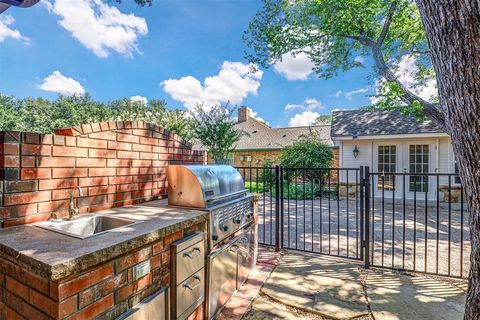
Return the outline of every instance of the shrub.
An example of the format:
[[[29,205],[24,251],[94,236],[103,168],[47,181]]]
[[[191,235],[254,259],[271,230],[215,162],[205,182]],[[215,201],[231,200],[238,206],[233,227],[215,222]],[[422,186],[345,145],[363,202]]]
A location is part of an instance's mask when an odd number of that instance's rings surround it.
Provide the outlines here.
[[[311,168],[312,170],[306,170],[290,171],[286,178],[290,180],[296,177],[304,177],[308,180],[312,179],[317,182],[328,173],[327,171],[313,170],[316,168],[328,168],[331,166],[333,159],[331,148],[314,135],[310,137],[305,137],[297,141],[293,144],[284,148],[280,156],[280,161],[283,166],[287,168]]]
[[[275,184],[275,172],[274,165],[272,160],[266,160],[259,174],[259,182],[261,182],[265,185],[265,189],[267,189],[274,188]]]

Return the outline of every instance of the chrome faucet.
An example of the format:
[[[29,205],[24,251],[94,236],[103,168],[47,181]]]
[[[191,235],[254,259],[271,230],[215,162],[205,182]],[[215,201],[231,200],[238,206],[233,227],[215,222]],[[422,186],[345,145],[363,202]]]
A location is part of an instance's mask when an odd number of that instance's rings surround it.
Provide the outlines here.
[[[79,197],[83,197],[84,196],[83,191],[80,186],[76,186],[76,187],[72,189],[70,196],[69,216],[69,220],[71,220],[79,213],[78,204],[75,200],[74,195],[75,190],[78,189],[79,191]]]

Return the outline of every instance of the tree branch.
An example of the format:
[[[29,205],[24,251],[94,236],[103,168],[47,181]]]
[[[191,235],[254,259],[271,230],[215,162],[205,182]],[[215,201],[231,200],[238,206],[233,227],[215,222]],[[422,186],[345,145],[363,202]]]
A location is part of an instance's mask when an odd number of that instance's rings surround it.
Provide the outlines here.
[[[381,45],[384,41],[389,29],[393,16],[397,8],[397,2],[398,1],[394,0],[391,4],[388,12],[381,32],[377,41],[377,43]]]
[[[445,131],[446,131],[445,121],[445,117],[439,108],[438,104],[434,104],[427,101],[423,99],[414,93],[403,84],[399,81],[393,72],[387,65],[384,59],[380,44],[375,44],[377,45],[372,46],[372,52],[376,67],[378,68],[379,74],[385,78],[389,82],[394,82],[398,84],[404,93],[402,97],[401,96],[402,101],[410,105],[417,101],[423,106],[423,114],[431,119]]]

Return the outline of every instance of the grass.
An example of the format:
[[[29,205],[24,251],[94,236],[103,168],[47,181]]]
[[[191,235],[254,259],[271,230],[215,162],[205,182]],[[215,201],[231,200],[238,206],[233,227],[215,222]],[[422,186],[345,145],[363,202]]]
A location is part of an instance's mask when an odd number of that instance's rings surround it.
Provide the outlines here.
[[[319,184],[315,184],[308,183],[302,184],[298,184],[288,183],[284,182],[284,188],[283,193],[284,199],[295,199],[300,200],[304,199],[308,200],[317,198],[321,196],[326,198],[328,195],[328,189],[323,186],[321,191]],[[268,184],[264,184],[261,182],[248,182],[248,181],[244,183],[246,188],[249,192],[256,193],[264,193],[270,191]],[[335,197],[338,195],[338,190],[334,187],[330,192],[330,196]],[[274,197],[275,195],[275,187],[273,184],[271,191],[271,196]]]
[[[269,190],[268,185],[265,185],[261,182],[255,183],[257,182],[247,182],[249,181],[245,182],[245,187],[249,192],[256,193],[261,193],[268,192]],[[272,190],[274,187],[273,185]]]

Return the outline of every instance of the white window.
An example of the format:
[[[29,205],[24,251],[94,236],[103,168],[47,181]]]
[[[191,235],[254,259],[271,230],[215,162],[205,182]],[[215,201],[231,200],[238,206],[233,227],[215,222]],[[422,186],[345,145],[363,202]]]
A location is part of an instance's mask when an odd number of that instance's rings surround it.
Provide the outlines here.
[[[418,145],[409,145],[409,173],[429,173],[429,144],[420,144]],[[409,190],[412,192],[416,191],[419,192],[428,192],[428,176],[409,176]]]
[[[247,157],[246,155],[246,160],[247,162],[251,162],[252,160],[252,156],[248,155]]]
[[[397,151],[395,145],[389,145],[385,146],[378,146],[378,173],[392,173],[396,172],[396,161]],[[382,175],[378,177],[378,182],[377,186],[380,191],[383,187],[386,190],[393,190],[394,179],[395,179],[394,175]]]
[[[240,154],[239,159],[242,163],[244,161],[244,157],[245,156],[241,155]]]

